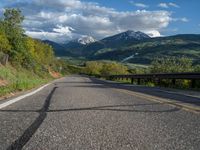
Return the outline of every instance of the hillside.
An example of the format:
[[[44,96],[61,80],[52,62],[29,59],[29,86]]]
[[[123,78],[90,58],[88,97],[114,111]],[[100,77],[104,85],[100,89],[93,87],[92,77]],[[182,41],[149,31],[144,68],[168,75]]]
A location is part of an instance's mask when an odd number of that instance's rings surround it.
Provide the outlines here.
[[[185,56],[193,59],[195,63],[200,63],[200,35],[191,34],[179,35],[164,37],[151,38],[145,34],[141,32],[128,31],[109,37],[105,38],[99,41],[94,42],[86,45],[81,45],[73,47],[69,47],[70,43],[68,46],[64,46],[64,50],[65,54],[62,56],[71,56],[66,53],[69,52],[75,57],[84,57],[89,60],[112,60],[121,62],[136,63],[145,64],[149,64],[154,58],[166,56],[174,56],[178,57]]]
[[[34,39],[25,35],[25,32],[22,27],[22,23],[24,19],[24,17],[19,9],[5,9],[4,16],[0,20],[0,98],[5,95],[15,92],[22,91],[36,87],[49,81],[55,78],[61,77],[60,73],[65,71],[66,65],[64,61],[56,59],[54,52],[51,46],[37,39]],[[59,46],[55,42],[54,46]],[[64,68],[62,70],[59,68]],[[51,45],[53,44],[51,41]]]
[[[175,35],[177,36],[164,37],[148,39],[148,40],[138,42],[128,46],[124,46],[119,48],[107,48],[97,50],[94,54],[89,56],[88,58],[91,59],[99,60],[104,59],[120,61],[124,61],[131,63],[136,63],[149,64],[154,58],[168,56],[174,56],[178,57],[185,56],[193,59],[195,63],[200,63],[200,35]]]
[[[59,44],[54,42],[48,41],[48,45],[49,43],[55,50],[56,55],[59,56],[60,56],[61,53],[64,56],[84,57],[87,57],[93,54],[97,51],[101,49],[122,47],[125,46],[133,44],[131,43],[136,43],[142,40],[148,39],[151,38],[147,35],[141,32],[137,32],[131,31],[130,30],[119,34],[104,38],[104,39],[98,41],[94,39],[95,38],[89,36],[87,37],[83,37],[79,39],[72,40],[65,44]]]

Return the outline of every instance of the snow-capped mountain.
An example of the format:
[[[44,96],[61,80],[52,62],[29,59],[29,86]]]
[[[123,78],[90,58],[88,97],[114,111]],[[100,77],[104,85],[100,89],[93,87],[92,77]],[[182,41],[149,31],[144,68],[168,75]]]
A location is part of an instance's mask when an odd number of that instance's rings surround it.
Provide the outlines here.
[[[101,41],[113,41],[124,40],[122,41],[131,40],[142,40],[150,38],[150,36],[148,36],[148,35],[144,33],[139,31],[136,32],[129,30],[128,31],[120,33],[110,37],[104,39]]]
[[[142,32],[138,31],[136,32],[130,31],[130,35],[128,36],[131,36],[135,38],[136,39],[141,40],[150,38],[150,36]]]
[[[86,45],[97,41],[92,37],[90,36],[84,36],[76,40],[77,42],[83,45]]]
[[[128,31],[117,34],[113,36],[108,37],[98,41],[93,38],[94,37],[88,36],[83,36],[77,39],[69,41],[68,43],[62,45],[63,48],[64,46],[65,51],[75,56],[89,56],[89,55],[94,53],[99,50],[102,49],[110,48],[117,49],[121,47],[128,46],[138,42],[142,42],[144,40],[152,38],[145,34],[145,33],[138,31],[136,32],[129,30]]]

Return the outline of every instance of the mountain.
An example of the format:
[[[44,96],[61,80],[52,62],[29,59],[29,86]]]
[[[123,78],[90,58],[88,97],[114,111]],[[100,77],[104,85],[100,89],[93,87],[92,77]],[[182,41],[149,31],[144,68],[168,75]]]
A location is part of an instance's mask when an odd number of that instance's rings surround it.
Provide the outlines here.
[[[140,41],[145,39],[149,39],[150,37],[146,34],[142,32],[138,31],[136,32],[129,30],[128,31],[120,33],[116,35],[109,37],[105,38],[102,40],[100,41],[107,43],[111,43],[124,42],[122,43],[127,42]]]
[[[114,48],[121,47],[133,44],[150,38],[147,34],[140,32],[141,31],[136,32],[129,30],[128,31],[112,36],[105,38],[99,41],[90,36],[84,36],[80,38],[73,40],[72,40],[65,44],[60,44],[50,41],[44,41],[46,42],[52,46],[55,50],[56,55],[60,56],[61,55],[66,56],[71,55],[69,56],[82,57],[86,57],[90,56],[95,53],[99,50],[106,48]]]
[[[146,34],[142,32],[138,31],[136,32],[129,30],[128,31],[117,34],[116,35],[105,38],[99,41],[97,41],[88,45],[82,50],[85,56],[91,55],[95,53],[97,51],[101,49],[106,49],[117,48],[126,46],[142,41],[149,39],[151,38]]]
[[[190,34],[186,34],[184,35],[178,35],[166,37],[161,37],[153,38],[142,41],[137,42],[130,45],[122,46],[124,47],[110,48],[104,48],[97,51],[88,57],[89,59],[96,60],[113,60],[123,62],[135,63],[144,64],[150,64],[153,59],[168,56],[182,57],[183,56],[193,59],[194,63],[199,63],[200,65],[200,35]]]
[[[64,56],[83,57],[89,60],[112,60],[122,62],[136,63],[143,64],[148,64],[155,58],[167,56],[174,56],[178,57],[185,56],[193,59],[195,63],[200,63],[200,35],[196,34],[187,34],[164,37],[151,38],[147,35],[141,32],[127,31],[122,33],[97,41],[87,44],[82,44],[76,40],[74,40],[62,46],[64,49]],[[59,50],[55,50],[56,53]],[[60,49],[59,53],[61,51],[61,47]]]
[[[84,47],[90,44],[95,42],[96,41],[93,37],[89,36],[83,36],[83,37],[73,40],[72,40],[67,43],[62,45],[62,46],[64,49],[64,51],[69,52],[71,55],[76,56],[78,57],[83,55],[82,50]]]
[[[96,42],[96,39],[92,38],[94,37],[88,36],[84,36],[82,37],[78,39],[77,38],[77,42],[83,45],[92,44],[90,43]]]

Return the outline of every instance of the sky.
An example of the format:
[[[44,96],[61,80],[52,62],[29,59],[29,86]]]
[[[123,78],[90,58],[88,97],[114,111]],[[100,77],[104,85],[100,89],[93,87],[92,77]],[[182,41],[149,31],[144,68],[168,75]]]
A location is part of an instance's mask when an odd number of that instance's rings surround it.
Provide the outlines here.
[[[139,31],[143,32],[153,37],[174,35],[179,34],[200,34],[200,16],[199,12],[200,4],[200,0],[0,0],[0,15],[2,18],[5,8],[20,8],[25,18],[23,25],[27,35],[44,40],[46,39],[61,43],[77,38],[85,36],[91,36],[97,39],[101,39],[128,30]]]

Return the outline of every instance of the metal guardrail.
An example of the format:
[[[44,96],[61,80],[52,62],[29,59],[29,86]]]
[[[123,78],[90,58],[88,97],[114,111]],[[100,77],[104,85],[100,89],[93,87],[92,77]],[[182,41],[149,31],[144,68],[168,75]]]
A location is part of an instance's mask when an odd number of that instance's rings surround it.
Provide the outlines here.
[[[176,84],[176,80],[178,79],[182,79],[191,80],[191,87],[194,88],[196,87],[196,81],[199,80],[200,80],[200,73],[159,73],[155,74],[142,74],[126,75],[111,75],[106,77],[110,79],[110,80],[117,79],[131,79],[131,83],[134,83],[135,78],[137,80],[137,84],[140,84],[142,79],[150,81],[154,81],[158,83],[159,84],[162,80],[163,79],[170,79],[172,80],[172,84],[174,85]]]

